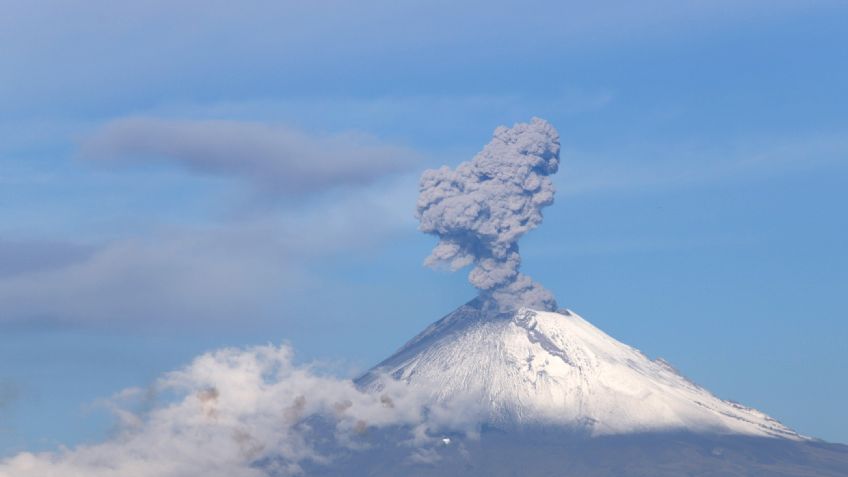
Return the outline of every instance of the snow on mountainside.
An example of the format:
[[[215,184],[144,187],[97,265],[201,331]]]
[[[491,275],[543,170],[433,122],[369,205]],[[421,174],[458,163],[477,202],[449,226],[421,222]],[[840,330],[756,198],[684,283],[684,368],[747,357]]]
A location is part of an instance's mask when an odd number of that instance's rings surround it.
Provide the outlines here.
[[[512,314],[494,314],[476,300],[461,307],[426,329],[389,358],[360,378],[357,383],[365,389],[379,390],[386,375],[407,383],[434,403],[445,403],[457,398],[482,403],[484,418],[492,423],[539,424],[581,428],[596,436],[640,432],[679,430],[785,438],[795,440],[806,439],[763,413],[719,398],[685,378],[662,360],[651,360],[637,350],[617,341],[572,312],[564,310],[558,313],[522,309]]]

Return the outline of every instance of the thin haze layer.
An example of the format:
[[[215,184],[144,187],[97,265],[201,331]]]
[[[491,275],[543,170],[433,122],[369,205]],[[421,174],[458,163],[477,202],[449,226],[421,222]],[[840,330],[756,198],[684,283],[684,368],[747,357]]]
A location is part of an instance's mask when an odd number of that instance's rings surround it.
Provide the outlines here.
[[[438,236],[439,242],[425,262],[428,266],[447,266],[453,271],[473,264],[469,279],[485,299],[504,312],[524,306],[544,310],[556,310],[556,301],[551,293],[519,271],[521,259],[518,248],[519,238],[542,222],[542,208],[552,204],[554,199],[554,187],[548,176],[556,172],[559,165],[559,135],[553,126],[537,117],[529,123],[519,123],[510,128],[502,126],[495,129],[492,141],[470,161],[462,163],[455,170],[446,166],[424,172],[421,179],[417,210],[421,231]]]

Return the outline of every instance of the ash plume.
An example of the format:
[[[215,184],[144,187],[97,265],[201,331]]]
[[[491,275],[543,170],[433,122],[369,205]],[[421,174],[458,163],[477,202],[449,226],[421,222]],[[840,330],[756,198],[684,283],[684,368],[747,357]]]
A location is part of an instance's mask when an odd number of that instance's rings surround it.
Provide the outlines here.
[[[543,221],[542,208],[552,204],[554,199],[554,187],[548,176],[556,172],[559,164],[559,136],[554,127],[542,119],[533,118],[530,123],[519,123],[510,128],[502,126],[495,129],[492,140],[472,159],[452,169],[446,166],[424,172],[421,178],[417,209],[420,231],[438,236],[440,240],[424,263],[432,267],[445,266],[454,271],[473,264],[468,280],[479,290],[486,303],[494,304],[500,311],[510,311],[522,306],[545,310],[556,310],[556,303],[552,294],[527,276],[519,273],[521,258],[519,254],[518,239]]]

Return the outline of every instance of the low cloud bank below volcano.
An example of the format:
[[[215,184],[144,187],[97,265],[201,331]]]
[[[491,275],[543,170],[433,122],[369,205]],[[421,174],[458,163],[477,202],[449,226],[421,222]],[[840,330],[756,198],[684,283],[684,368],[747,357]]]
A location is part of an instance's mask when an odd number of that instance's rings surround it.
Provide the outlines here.
[[[349,380],[325,376],[312,366],[295,366],[290,347],[269,345],[244,349],[227,348],[201,355],[184,368],[166,375],[151,389],[132,388],[122,391],[107,402],[118,418],[120,431],[113,438],[101,443],[39,454],[24,452],[0,462],[0,477],[101,477],[120,475],[124,477],[178,477],[202,475],[206,477],[253,477],[297,475],[303,472],[302,465],[324,465],[332,463],[336,454],[365,448],[368,434],[394,425],[405,430],[396,445],[414,462],[433,454],[433,449],[443,444],[441,430],[473,436],[477,433],[476,404],[467,400],[445,405],[429,406],[406,385],[387,379],[383,392],[374,394],[361,391]]]

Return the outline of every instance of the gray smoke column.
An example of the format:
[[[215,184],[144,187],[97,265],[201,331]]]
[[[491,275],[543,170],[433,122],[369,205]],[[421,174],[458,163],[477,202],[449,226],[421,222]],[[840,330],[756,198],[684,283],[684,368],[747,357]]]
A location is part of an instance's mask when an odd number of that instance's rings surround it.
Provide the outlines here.
[[[453,271],[473,264],[468,280],[480,290],[482,298],[504,312],[523,306],[546,310],[556,310],[556,303],[552,294],[527,276],[519,273],[520,259],[518,244],[519,238],[542,222],[542,208],[552,204],[554,199],[554,187],[548,176],[556,172],[559,165],[559,136],[554,127],[542,119],[534,118],[530,123],[519,123],[510,128],[502,126],[494,130],[493,139],[472,160],[461,164],[453,170],[446,166],[424,172],[421,178],[417,209],[421,231],[438,236],[439,242],[424,263],[430,267],[446,266]]]

